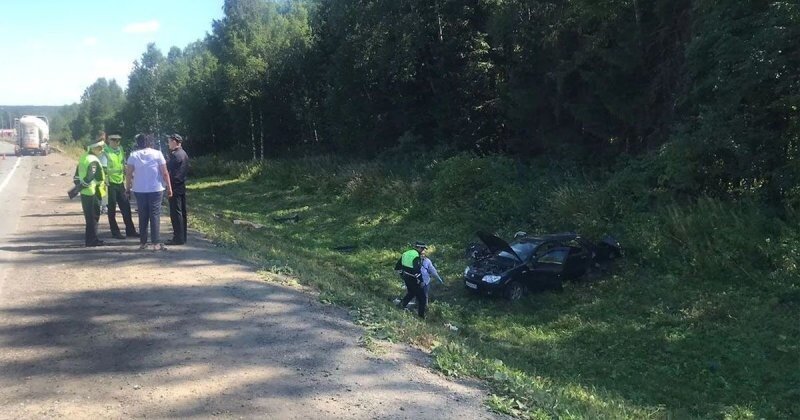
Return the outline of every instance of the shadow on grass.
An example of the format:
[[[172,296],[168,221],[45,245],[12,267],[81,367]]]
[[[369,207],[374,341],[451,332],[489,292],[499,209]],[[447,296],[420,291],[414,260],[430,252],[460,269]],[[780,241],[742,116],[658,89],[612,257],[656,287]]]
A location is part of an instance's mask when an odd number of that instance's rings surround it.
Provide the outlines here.
[[[449,322],[462,326],[462,332],[483,357],[503,360],[505,364],[533,377],[543,377],[564,387],[575,386],[650,409],[661,407],[677,416],[719,416],[736,409],[760,417],[797,417],[800,413],[796,402],[800,395],[800,360],[797,356],[800,330],[795,306],[773,303],[765,285],[741,285],[731,289],[702,282],[689,284],[676,279],[662,280],[659,274],[625,271],[608,280],[571,284],[563,294],[544,293],[510,306],[503,300],[467,297],[458,278],[460,256],[443,265],[451,281],[444,288],[433,288],[436,297],[429,322]],[[380,210],[358,211],[346,202],[326,202],[297,195],[285,188],[266,202],[243,202],[232,211],[267,226],[263,232],[236,232],[237,243],[245,247],[265,246],[264,255],[299,266],[318,266],[315,275],[328,268],[333,288],[369,290],[376,302],[386,305],[387,292],[396,294],[400,289],[390,270],[396,257],[408,241],[422,236],[426,221],[417,224],[409,212],[382,215]],[[263,183],[245,182],[203,189],[204,202],[225,209],[224,198],[240,190],[270,190],[269,180]],[[271,225],[268,219],[286,208],[296,209],[307,206],[305,218],[296,225]],[[329,250],[344,243],[357,244],[367,252],[344,256]],[[452,243],[442,247],[457,252],[460,244]]]
[[[593,283],[570,283],[562,294],[547,293],[531,296],[513,305],[500,299],[451,297],[445,299],[463,326],[462,331],[472,347],[534,377],[542,376],[566,384],[578,384],[645,407],[663,407],[666,412],[679,417],[691,416],[714,417],[738,408],[763,418],[796,417],[800,412],[796,399],[800,390],[800,360],[797,356],[800,329],[796,314],[797,308],[790,296],[783,300],[773,299],[759,287],[743,287],[735,293],[715,289],[714,285],[692,286],[666,280],[659,284],[631,284],[632,272]]]

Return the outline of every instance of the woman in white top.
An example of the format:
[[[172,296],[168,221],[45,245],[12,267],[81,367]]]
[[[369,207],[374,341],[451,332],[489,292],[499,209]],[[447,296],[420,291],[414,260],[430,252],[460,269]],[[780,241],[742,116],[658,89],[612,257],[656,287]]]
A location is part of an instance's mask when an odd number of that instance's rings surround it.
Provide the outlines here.
[[[162,250],[166,249],[160,241],[160,218],[162,198],[162,194],[166,186],[168,197],[172,197],[172,188],[164,157],[161,151],[154,149],[154,138],[150,135],[138,134],[135,138],[138,150],[131,153],[127,161],[126,172],[126,193],[134,192],[136,199],[138,211],[140,239],[140,249],[146,249],[148,238],[148,224],[150,225],[151,241],[154,250]]]

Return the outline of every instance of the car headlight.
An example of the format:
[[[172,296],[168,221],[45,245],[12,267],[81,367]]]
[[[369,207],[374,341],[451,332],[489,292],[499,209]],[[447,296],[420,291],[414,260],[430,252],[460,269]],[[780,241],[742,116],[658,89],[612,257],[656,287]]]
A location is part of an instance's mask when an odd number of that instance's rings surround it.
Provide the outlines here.
[[[482,280],[483,281],[487,283],[497,283],[501,278],[501,276],[495,275],[487,275],[483,277]]]
[[[470,270],[470,267],[469,266],[465,268],[464,272],[464,276],[467,276]]]

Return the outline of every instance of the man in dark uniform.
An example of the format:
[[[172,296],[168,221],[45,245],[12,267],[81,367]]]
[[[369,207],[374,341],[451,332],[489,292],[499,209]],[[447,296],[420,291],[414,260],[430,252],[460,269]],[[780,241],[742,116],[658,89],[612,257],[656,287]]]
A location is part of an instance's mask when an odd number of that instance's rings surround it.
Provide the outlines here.
[[[173,134],[168,137],[170,151],[170,155],[167,166],[173,191],[173,195],[169,198],[170,214],[171,223],[173,228],[173,238],[165,243],[168,245],[183,245],[187,239],[187,229],[188,223],[186,205],[186,193],[185,182],[189,167],[189,159],[187,154],[182,147],[183,138],[178,134]]]
[[[87,147],[87,152],[80,157],[76,170],[74,178],[74,184],[80,188],[80,193],[82,208],[85,220],[85,246],[90,247],[94,247],[104,245],[103,241],[99,240],[97,234],[100,215],[100,203],[105,193],[104,172],[99,157],[102,153],[105,145],[104,141],[101,139]]]
[[[413,249],[408,250],[403,253],[395,266],[395,270],[398,271],[405,284],[407,290],[406,294],[399,304],[401,308],[405,308],[414,297],[417,300],[418,314],[421,318],[425,317],[427,297],[424,293],[426,291],[422,288],[421,267],[421,260],[420,253],[427,248],[426,244],[418,241],[413,244]]]

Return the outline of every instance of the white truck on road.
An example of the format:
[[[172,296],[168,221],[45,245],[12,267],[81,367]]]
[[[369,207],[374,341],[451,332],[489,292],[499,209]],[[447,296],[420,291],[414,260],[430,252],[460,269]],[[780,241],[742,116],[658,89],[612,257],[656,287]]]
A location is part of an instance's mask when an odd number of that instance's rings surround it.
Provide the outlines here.
[[[25,115],[16,120],[15,124],[17,132],[17,141],[15,149],[17,156],[28,154],[34,154],[47,155],[49,152],[49,120],[44,116],[39,116]]]

